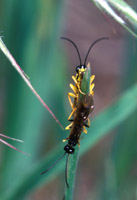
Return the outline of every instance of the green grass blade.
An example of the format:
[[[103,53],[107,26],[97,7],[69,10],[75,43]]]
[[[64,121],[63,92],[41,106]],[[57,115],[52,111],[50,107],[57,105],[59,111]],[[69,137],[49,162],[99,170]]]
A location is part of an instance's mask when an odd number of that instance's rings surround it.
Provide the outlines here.
[[[137,108],[137,84],[136,84],[126,91],[116,102],[106,109],[99,114],[92,122],[91,127],[88,134],[83,138],[85,139],[81,141],[80,154],[82,155],[92,147],[98,142],[107,134],[113,129],[130,116],[130,114],[134,112]],[[51,170],[43,176],[40,176],[39,173],[45,169],[59,157],[63,152],[63,144],[61,144],[57,149],[50,153],[50,155],[45,158],[41,161],[32,165],[29,170],[24,171],[24,175],[16,185],[7,189],[0,198],[4,200],[17,199],[17,197],[20,198],[24,196],[35,188],[47,182],[47,180],[51,179],[57,175],[65,167],[61,163],[57,165]],[[130,103],[130,106],[126,106]],[[64,162],[65,164],[65,159]],[[8,193],[8,198],[7,196]]]
[[[69,200],[73,199],[74,193],[73,195],[74,191],[74,189],[75,179],[77,166],[78,160],[78,156],[79,148],[78,145],[75,149],[75,151],[74,155],[69,155],[68,166],[68,171],[67,175],[68,173],[67,179],[69,187],[67,187],[67,186],[66,184],[65,193],[65,200]]]
[[[85,72],[81,86],[81,91],[85,94],[89,94],[90,92],[90,83],[91,71],[90,62],[87,66],[86,72]],[[83,97],[83,94],[80,93],[80,97]]]
[[[78,157],[78,153],[79,151],[78,144],[75,149],[75,151],[73,155],[69,155],[68,160],[67,158],[67,163],[66,163],[68,167],[67,168],[67,172],[68,176],[66,177],[67,185],[66,183],[65,194],[65,200],[69,200],[73,199],[73,194],[75,179],[77,165]],[[85,97],[89,94],[90,90],[90,83],[91,71],[90,64],[88,64],[82,80],[81,87],[82,92],[84,92],[84,95],[80,93],[79,97],[78,106],[79,108],[79,104],[83,101],[84,101]]]

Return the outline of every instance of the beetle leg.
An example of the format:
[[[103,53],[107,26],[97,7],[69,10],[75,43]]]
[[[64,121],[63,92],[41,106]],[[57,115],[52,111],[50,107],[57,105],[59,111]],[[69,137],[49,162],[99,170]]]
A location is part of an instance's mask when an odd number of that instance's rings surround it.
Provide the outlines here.
[[[90,85],[92,83],[95,78],[95,75],[92,75],[90,78]]]
[[[90,95],[92,95],[93,97],[94,93],[93,89],[95,85],[93,82],[90,86]]]
[[[69,102],[73,110],[73,104],[71,98],[71,97],[76,98],[76,95],[72,93],[68,93],[68,96]]]
[[[88,127],[90,127],[90,121],[89,116],[87,119],[88,123]]]
[[[62,142],[65,142],[69,139],[67,138],[65,139],[63,139]]]
[[[68,122],[69,121],[71,117],[74,113],[76,110],[76,108],[74,108],[68,118]]]
[[[87,131],[84,125],[83,127],[83,131],[86,135],[87,133]]]
[[[64,128],[67,130],[71,129],[73,122],[66,127]]]

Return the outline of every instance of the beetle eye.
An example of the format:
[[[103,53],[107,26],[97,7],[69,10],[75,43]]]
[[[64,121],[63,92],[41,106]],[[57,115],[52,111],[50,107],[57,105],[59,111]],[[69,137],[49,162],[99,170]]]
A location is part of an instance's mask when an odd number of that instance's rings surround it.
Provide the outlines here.
[[[76,69],[77,74],[78,73],[80,68],[80,66],[77,66]]]

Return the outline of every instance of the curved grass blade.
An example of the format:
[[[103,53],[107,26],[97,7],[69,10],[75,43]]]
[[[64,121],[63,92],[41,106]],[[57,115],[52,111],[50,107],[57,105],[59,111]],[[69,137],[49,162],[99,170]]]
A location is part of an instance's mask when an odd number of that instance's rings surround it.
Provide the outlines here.
[[[0,38],[0,48],[5,55],[11,63],[12,65],[17,71],[23,79],[27,85],[37,98],[48,111],[55,120],[60,126],[63,130],[64,129],[62,125],[57,118],[46,104],[40,96],[36,91],[32,85],[28,77],[25,73],[17,63],[7,48],[3,41],[1,37]]]
[[[137,14],[125,1],[121,0],[92,0],[93,3],[102,11],[107,13],[108,14],[112,17],[128,31],[135,37],[137,37]]]
[[[137,110],[137,84],[128,89],[114,104],[113,104],[104,110],[93,120],[92,125],[90,129],[88,134],[85,136],[83,141],[81,141],[80,155],[82,155],[96,144],[106,135],[126,119],[136,110]],[[3,196],[1,193],[0,199],[7,200],[15,199],[19,199],[23,197],[31,191],[38,187],[42,186],[45,182],[46,183],[57,176],[64,168],[65,162],[62,161],[57,165],[48,173],[46,173],[44,177],[39,174],[45,169],[52,163],[62,154],[63,148],[63,144],[61,143],[58,148],[57,148],[50,153],[50,154],[40,161],[30,166],[30,169],[26,170],[23,177],[21,177],[20,181],[15,184],[17,185],[12,186],[5,191],[4,190]],[[130,106],[129,104],[130,101]]]

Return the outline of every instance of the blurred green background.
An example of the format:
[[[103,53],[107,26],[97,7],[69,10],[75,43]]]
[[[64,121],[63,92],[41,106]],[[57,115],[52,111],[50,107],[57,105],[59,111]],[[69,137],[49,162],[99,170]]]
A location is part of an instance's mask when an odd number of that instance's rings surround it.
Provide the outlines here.
[[[126,90],[136,83],[137,78],[137,41],[114,21],[105,16],[89,1],[75,0],[77,1],[49,0],[31,0],[27,1],[19,0],[0,0],[0,34],[6,45],[16,60],[25,72],[30,78],[31,83],[50,108],[64,126],[68,125],[67,118],[71,111],[67,96],[67,93],[70,91],[69,84],[73,82],[71,76],[75,74],[75,67],[80,64],[75,50],[72,45],[65,41],[59,38],[63,36],[72,39],[78,46],[83,61],[90,44],[99,37],[105,36],[109,36],[109,41],[104,41],[98,44],[92,49],[87,61],[91,61],[92,73],[96,75],[95,84],[95,109],[91,121],[91,127],[94,123],[94,119],[102,110],[106,108]],[[49,177],[41,176],[40,172],[45,169],[60,156],[60,152],[63,152],[63,148],[62,139],[67,137],[68,132],[61,129],[55,121],[35,97],[11,65],[1,51],[0,53],[0,132],[9,136],[24,140],[24,144],[20,144],[12,141],[10,142],[21,150],[31,154],[29,157],[13,150],[6,146],[0,143],[0,200],[18,200],[22,199],[26,200],[30,199],[37,200],[52,199],[50,200],[62,199],[64,192],[64,166],[65,160],[60,163],[56,168],[57,170],[50,173]],[[116,123],[115,127],[112,131],[106,132],[107,136],[98,138],[97,144],[93,144],[93,149],[88,146],[88,150],[80,159],[78,164],[74,199],[79,200],[85,199],[88,200],[132,200],[137,199],[136,188],[136,180],[137,172],[136,168],[137,160],[137,111],[134,109],[127,119]],[[106,117],[103,122],[105,126],[109,125],[111,119]],[[132,102],[128,101],[123,109],[130,108]],[[83,135],[82,146],[87,136]],[[137,7],[137,3],[133,1],[134,8]],[[118,112],[122,112],[119,107]],[[137,102],[136,98],[133,102]],[[91,130],[88,134],[92,134]],[[51,150],[52,154],[48,154]]]

